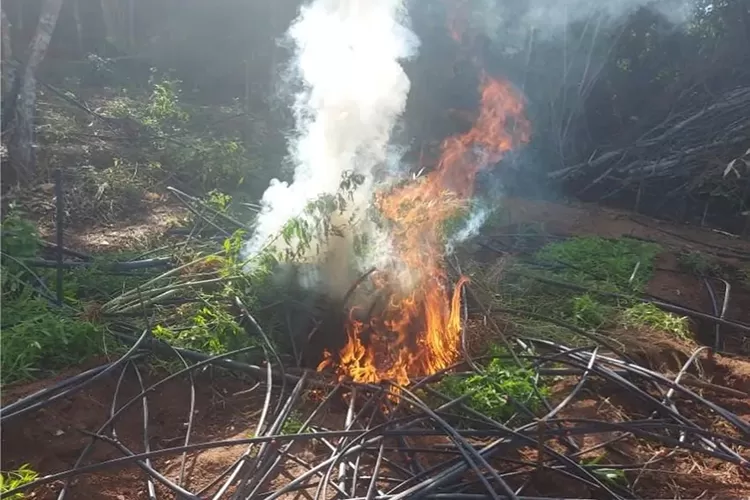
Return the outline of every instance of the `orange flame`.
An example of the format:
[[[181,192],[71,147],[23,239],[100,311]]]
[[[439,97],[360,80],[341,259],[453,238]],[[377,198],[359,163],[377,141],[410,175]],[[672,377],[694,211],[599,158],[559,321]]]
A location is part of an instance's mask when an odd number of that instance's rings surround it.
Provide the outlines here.
[[[468,279],[462,276],[451,293],[446,285],[447,275],[444,259],[443,227],[446,220],[467,204],[474,191],[474,181],[479,170],[499,161],[516,144],[529,141],[530,127],[523,114],[523,102],[508,83],[483,76],[481,88],[481,109],[472,129],[463,134],[446,139],[441,146],[441,157],[436,169],[426,176],[376,196],[376,206],[389,224],[400,265],[379,273],[373,280],[381,289],[390,285],[408,283],[407,289],[392,293],[382,313],[365,323],[356,317],[362,308],[352,308],[347,327],[347,343],[335,359],[327,353],[318,370],[334,365],[341,378],[348,377],[357,382],[370,383],[391,380],[405,386],[411,378],[432,374],[449,366],[458,359],[461,330],[461,289]]]

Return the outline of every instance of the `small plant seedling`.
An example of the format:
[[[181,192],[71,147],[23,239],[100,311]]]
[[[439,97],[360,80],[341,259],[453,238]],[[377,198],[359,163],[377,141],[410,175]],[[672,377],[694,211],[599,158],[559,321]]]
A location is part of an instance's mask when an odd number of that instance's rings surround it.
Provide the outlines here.
[[[281,430],[281,434],[287,435],[296,434],[301,430],[305,420],[301,412],[295,410],[288,416],[283,425]]]
[[[591,459],[582,461],[582,465],[591,469],[591,472],[603,481],[612,485],[621,485],[627,483],[627,479],[624,471],[625,470],[605,467],[597,467],[598,463],[603,459],[601,455]]]
[[[38,478],[38,473],[33,470],[29,464],[25,464],[15,470],[0,473],[0,493],[4,494],[23,485],[33,482]],[[24,493],[17,493],[7,497],[8,500],[22,500],[28,498]]]

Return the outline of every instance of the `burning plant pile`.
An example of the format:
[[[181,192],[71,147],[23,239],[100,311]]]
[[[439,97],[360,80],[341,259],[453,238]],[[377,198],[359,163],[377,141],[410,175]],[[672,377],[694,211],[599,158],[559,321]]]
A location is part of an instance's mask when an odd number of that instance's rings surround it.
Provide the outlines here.
[[[304,8],[289,32],[298,47],[291,64],[303,85],[296,100],[297,134],[292,138],[291,155],[296,167],[293,183],[273,182],[263,197],[263,208],[247,253],[260,252],[291,220],[317,233],[320,226],[337,228],[332,237],[324,233],[304,257],[318,265],[318,286],[339,297],[345,295],[341,277],[351,276],[353,269],[377,268],[368,278],[378,300],[356,292],[347,322],[345,347],[326,351],[318,370],[333,368],[340,377],[360,382],[395,381],[404,386],[415,377],[429,375],[449,366],[457,357],[461,329],[460,308],[463,277],[451,286],[444,259],[446,223],[470,205],[477,173],[498,163],[509,150],[529,140],[530,126],[524,115],[522,96],[508,82],[482,73],[480,107],[470,130],[444,140],[439,161],[427,175],[404,182],[408,170],[394,154],[390,136],[404,109],[410,84],[399,61],[413,56],[418,42],[408,28],[402,0],[370,2],[355,0],[348,2],[315,2]],[[338,193],[340,179],[352,174],[362,181],[323,223],[310,217],[309,207]],[[354,242],[361,236],[370,236],[370,256],[357,260]],[[277,243],[280,247],[311,238],[297,233]]]
[[[444,140],[440,161],[431,173],[414,181],[377,194],[375,204],[388,225],[396,253],[388,268],[375,272],[372,279],[378,289],[387,290],[385,305],[377,316],[368,318],[366,309],[356,305],[352,308],[346,328],[348,342],[338,354],[327,353],[318,370],[334,365],[338,373],[359,382],[376,382],[386,379],[406,385],[411,378],[433,374],[451,365],[457,359],[461,328],[460,308],[462,284],[467,280],[463,276],[450,292],[444,254],[445,245],[443,230],[445,222],[466,206],[473,192],[476,173],[497,162],[513,147],[528,140],[530,128],[524,117],[521,97],[505,82],[485,76],[481,88],[481,109],[474,125],[467,133]]]

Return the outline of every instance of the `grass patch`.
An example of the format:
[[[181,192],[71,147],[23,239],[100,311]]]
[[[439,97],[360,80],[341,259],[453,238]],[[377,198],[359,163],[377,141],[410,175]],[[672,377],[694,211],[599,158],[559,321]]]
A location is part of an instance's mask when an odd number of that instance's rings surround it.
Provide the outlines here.
[[[722,276],[722,270],[721,266],[717,260],[700,252],[694,251],[688,251],[679,254],[677,260],[678,266],[684,271],[701,276],[714,276],[718,277]]]
[[[678,316],[672,313],[663,311],[652,304],[648,303],[638,303],[624,310],[621,315],[623,324],[629,327],[645,327],[664,331],[673,334],[683,340],[688,340],[690,337],[689,321],[687,317]]]
[[[606,324],[613,315],[616,308],[599,300],[590,294],[586,294],[575,296],[570,300],[571,304],[571,318],[576,325],[586,328],[597,329]]]
[[[466,377],[455,375],[447,375],[440,383],[438,389],[449,397],[456,398],[466,394],[471,394],[463,401],[466,406],[499,421],[509,420],[517,411],[516,406],[509,400],[512,399],[528,407],[531,411],[535,412],[540,409],[542,402],[539,394],[546,396],[549,391],[544,387],[536,388],[536,378],[534,372],[529,368],[517,366],[514,362],[503,357],[494,357],[484,368],[484,372]],[[500,352],[498,348],[492,348],[497,356]]]
[[[638,303],[634,296],[642,291],[652,276],[654,260],[661,250],[658,245],[631,239],[614,240],[596,237],[579,237],[543,246],[530,259],[521,259],[509,262],[497,272],[474,266],[471,273],[473,282],[484,303],[492,309],[509,309],[537,314],[570,324],[588,331],[603,331],[621,325],[620,313]],[[517,334],[545,338],[574,345],[590,341],[569,329],[520,315],[512,315],[505,319],[513,322],[513,327]],[[577,291],[543,282],[539,278],[579,286],[591,291]],[[617,293],[621,297],[610,297],[596,292]]]
[[[77,317],[50,304],[46,300],[25,295],[10,301],[3,300],[2,331],[2,352],[0,352],[4,384],[36,378],[41,375],[51,374],[62,368],[80,363],[104,351],[103,336],[106,330],[100,325]]]
[[[0,493],[5,494],[7,492],[34,481],[38,478],[38,473],[33,470],[27,463],[15,470],[0,473]],[[16,493],[16,494],[6,497],[9,500],[20,500],[28,498],[24,493]]]
[[[629,239],[610,240],[598,237],[577,237],[566,241],[547,245],[536,254],[536,260],[562,265],[554,274],[570,282],[586,286],[591,286],[597,289],[624,293],[642,290],[650,279],[653,271],[653,263],[661,248],[655,244]]]

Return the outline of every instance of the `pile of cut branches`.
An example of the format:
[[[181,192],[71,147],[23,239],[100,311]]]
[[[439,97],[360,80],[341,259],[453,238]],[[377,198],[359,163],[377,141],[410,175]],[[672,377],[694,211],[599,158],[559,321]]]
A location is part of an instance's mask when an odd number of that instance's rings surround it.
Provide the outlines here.
[[[722,197],[739,211],[747,210],[747,200],[750,193],[750,153],[748,135],[750,128],[750,87],[739,87],[718,96],[711,102],[679,110],[674,108],[664,120],[651,128],[630,146],[606,151],[595,150],[587,161],[548,173],[550,179],[573,186],[582,194],[594,189],[605,199],[623,191],[637,192],[657,186],[664,201],[682,198]]]

